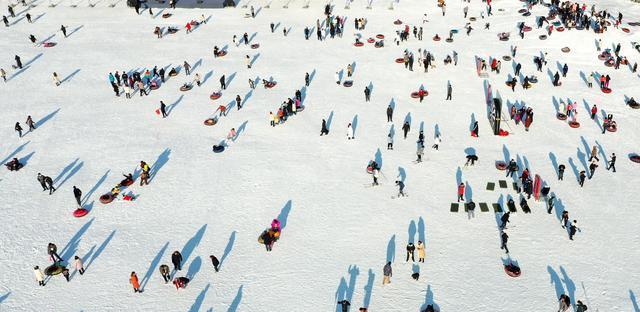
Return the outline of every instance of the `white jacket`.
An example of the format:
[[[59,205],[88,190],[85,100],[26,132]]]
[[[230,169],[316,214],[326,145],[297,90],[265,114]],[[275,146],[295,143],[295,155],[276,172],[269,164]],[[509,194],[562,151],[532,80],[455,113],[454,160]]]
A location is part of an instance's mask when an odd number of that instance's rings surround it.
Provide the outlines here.
[[[74,265],[77,270],[79,270],[83,268],[83,263],[81,259],[79,258],[75,260]]]
[[[45,276],[44,276],[43,272],[39,269],[34,269],[34,271],[35,277],[38,282],[44,281]]]
[[[353,129],[351,125],[349,125],[347,129],[347,137],[349,138],[353,138],[354,136]]]
[[[435,138],[434,139],[434,144],[436,144],[436,145],[441,143],[441,140],[439,136]]]

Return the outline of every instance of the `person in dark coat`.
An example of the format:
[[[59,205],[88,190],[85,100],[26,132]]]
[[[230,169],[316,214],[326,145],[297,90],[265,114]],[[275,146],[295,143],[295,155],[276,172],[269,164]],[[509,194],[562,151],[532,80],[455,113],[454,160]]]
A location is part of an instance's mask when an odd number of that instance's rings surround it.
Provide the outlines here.
[[[164,102],[162,101],[160,101],[160,111],[162,115],[163,118],[166,118],[167,116],[166,110],[166,106]]]
[[[577,225],[577,220],[573,220],[573,221],[569,227],[569,236],[570,240],[573,240],[573,236],[575,235],[577,230],[578,230]]]
[[[406,245],[407,255],[406,255],[407,257],[406,262],[408,262],[410,257],[412,262],[415,262],[414,258],[415,246],[413,243],[408,243],[407,247]]]
[[[513,177],[513,172],[514,174],[517,170],[517,163],[513,160],[515,159],[511,159],[507,167],[507,172],[506,177],[510,177],[509,176]]]
[[[410,125],[408,121],[404,121],[406,122],[404,123],[402,128],[404,135],[404,139],[408,138],[407,137],[407,135],[410,130]]]
[[[181,270],[182,264],[182,260],[183,260],[182,256],[180,252],[176,250],[177,251],[174,251],[171,257],[173,265],[174,265],[174,270],[178,270],[177,271]]]
[[[320,136],[324,135],[328,135],[329,133],[329,131],[326,124],[326,120],[324,119],[322,119],[322,123],[321,132]]]
[[[66,39],[67,36],[66,29],[67,28],[63,25],[62,24],[60,29]]]
[[[9,27],[9,22],[6,16],[2,15],[4,16],[2,18],[4,23],[6,27]]]
[[[44,181],[46,185],[47,186],[49,191],[49,195],[50,195],[57,190],[56,189],[53,185],[53,181],[51,177],[49,176],[44,176]]]
[[[60,261],[61,263],[63,260],[57,253],[57,246],[53,243],[49,243],[47,249],[49,256],[51,257],[52,261],[56,262]]]
[[[220,263],[218,259],[213,255],[210,255],[210,258],[212,262],[212,266],[213,265],[216,272],[219,272],[219,267]]]
[[[165,282],[165,284],[169,282],[171,280],[169,266],[165,264],[162,264],[159,268],[161,274]]]
[[[563,175],[565,170],[565,166],[564,164],[560,164],[558,167],[558,180],[563,180]]]
[[[81,201],[82,191],[78,188],[75,186],[73,186],[73,193],[78,205],[79,206],[81,207],[82,206]]]
[[[20,69],[24,68],[23,67],[21,60],[21,58],[17,55],[16,54],[14,58],[16,62],[16,67]]]
[[[500,228],[503,229],[505,228],[507,223],[510,222],[509,219],[510,215],[510,211],[507,211],[506,213],[502,215],[501,220],[502,224],[501,224]],[[513,202],[513,201],[511,198],[510,200]]]
[[[509,252],[508,247],[507,248],[508,234],[507,236],[506,232],[502,231],[501,236],[501,249],[504,249],[508,255]]]
[[[388,122],[392,122],[393,112],[393,107],[390,105],[389,105],[386,111],[387,115],[387,120]],[[406,134],[405,137],[406,139]]]
[[[225,90],[226,88],[226,84],[225,75],[222,75],[222,76],[219,81],[220,81],[220,85],[222,90]]]
[[[610,158],[609,164],[607,168],[606,169],[608,170],[613,169],[613,172],[616,172],[615,164],[616,160],[616,155],[617,154],[613,153]]]
[[[346,299],[339,301],[338,304],[341,305],[341,311],[344,312],[348,312],[350,304],[351,303],[347,300]]]
[[[44,180],[44,176],[39,173],[37,174],[37,178],[38,182],[42,185],[43,191],[49,190],[48,189]]]
[[[23,129],[20,124],[19,122],[16,122],[14,129],[18,132],[20,138],[22,137],[22,133]]]
[[[371,92],[369,88],[368,87],[367,85],[364,90],[365,100],[367,102],[371,101],[370,100],[370,96]]]

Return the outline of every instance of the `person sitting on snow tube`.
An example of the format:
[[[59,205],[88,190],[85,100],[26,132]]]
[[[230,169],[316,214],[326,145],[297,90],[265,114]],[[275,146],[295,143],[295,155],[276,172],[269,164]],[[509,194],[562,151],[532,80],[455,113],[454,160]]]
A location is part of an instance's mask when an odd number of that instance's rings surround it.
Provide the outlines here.
[[[627,102],[628,105],[632,107],[637,106],[639,105],[632,96]]]
[[[383,47],[384,45],[384,41],[382,40],[378,40],[380,41],[375,42],[374,46],[377,47]]]
[[[175,68],[172,68],[168,74],[169,76],[173,76],[177,75],[177,72]]]
[[[175,279],[174,279],[173,283],[176,287],[177,291],[180,288],[186,288],[187,284],[189,283],[190,279],[186,277],[179,277]]]
[[[529,77],[527,76],[525,76],[523,83],[523,88],[526,89],[530,88],[531,86],[530,82],[529,81]]]
[[[20,163],[18,159],[17,158],[13,158],[11,161],[5,164],[10,171],[17,171],[23,167],[24,165]]]
[[[214,57],[218,57],[220,54],[219,48],[216,46],[214,46]]]
[[[170,26],[168,28],[168,32],[171,33],[176,33],[178,30],[178,28]]]
[[[133,177],[131,173],[127,174],[129,175],[122,175],[126,178],[120,182],[119,186],[127,186],[132,184],[133,182]]]
[[[450,55],[447,55],[445,59],[444,58],[444,63],[445,65],[448,64],[452,63],[452,59]]]
[[[120,190],[119,186],[115,186],[111,191],[111,196],[112,194],[113,198],[117,198],[117,197],[119,194],[121,190]]]

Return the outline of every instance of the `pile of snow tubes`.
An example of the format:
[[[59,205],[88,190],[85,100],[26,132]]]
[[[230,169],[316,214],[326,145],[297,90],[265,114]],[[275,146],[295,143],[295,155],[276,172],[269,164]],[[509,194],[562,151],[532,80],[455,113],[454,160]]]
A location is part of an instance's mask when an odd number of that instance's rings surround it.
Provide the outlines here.
[[[99,201],[103,204],[107,204],[112,202],[115,198],[113,194],[109,193],[108,193],[100,196]]]

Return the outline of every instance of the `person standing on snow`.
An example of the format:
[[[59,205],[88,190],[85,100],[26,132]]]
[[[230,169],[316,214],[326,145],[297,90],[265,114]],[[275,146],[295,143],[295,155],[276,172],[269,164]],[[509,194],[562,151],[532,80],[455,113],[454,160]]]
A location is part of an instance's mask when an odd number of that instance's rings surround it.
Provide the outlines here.
[[[388,143],[387,146],[387,150],[393,150],[393,137],[390,132],[388,135],[388,140],[387,138]]]
[[[349,123],[347,129],[347,136],[348,140],[355,139],[354,136],[354,131],[351,123]]]
[[[417,158],[416,162],[422,162],[422,157],[424,154],[424,145],[422,143],[418,143],[417,152],[416,150]]]
[[[396,180],[396,184],[399,188],[398,198],[399,197],[401,196],[404,197],[406,196],[403,190],[404,190],[405,185],[404,184],[402,181],[398,180],[397,182]]]
[[[415,247],[413,243],[408,243],[408,245],[406,247],[407,252],[406,256],[406,262],[410,261],[409,260],[409,257],[411,257],[412,262],[415,262],[414,257],[414,252],[416,247]]]
[[[506,226],[506,224],[510,222],[509,219],[510,215],[510,211],[507,211],[506,213],[501,216],[501,222],[500,229],[504,229]]]
[[[563,294],[562,294],[559,299],[559,308],[558,312],[565,312],[569,310],[571,306],[571,300],[567,295]]]
[[[465,190],[465,185],[464,183],[460,183],[460,185],[458,187],[457,193],[458,197],[457,201],[460,202],[461,200],[464,201],[464,198],[463,198]]]
[[[136,293],[141,292],[140,290],[140,286],[138,278],[135,272],[131,272],[130,279],[130,283],[132,286],[135,294]]]
[[[387,122],[392,122],[393,112],[393,107],[390,105],[389,105],[386,111],[387,117]],[[405,137],[406,139],[406,134]]]
[[[79,256],[75,256],[74,259],[74,265],[75,269],[79,272],[80,275],[83,275],[85,271],[82,260]]]
[[[513,177],[513,173],[517,171],[517,165],[513,158],[511,159],[507,167],[507,172],[506,177],[510,177],[509,176]]]
[[[340,76],[338,71],[336,71],[335,76],[335,80],[338,85],[340,85],[341,81],[340,83]]]
[[[371,101],[370,100],[370,96],[371,92],[369,88],[368,87],[367,85],[364,90],[365,100],[367,102]]]
[[[507,246],[508,236],[506,232],[502,231],[501,232],[501,249],[504,249],[507,254],[509,253],[508,247]]]
[[[47,248],[48,254],[53,262],[62,262],[63,260],[57,253],[57,246],[53,243],[49,243]]]
[[[17,121],[14,128],[16,132],[18,132],[20,138],[22,137],[22,133],[23,129],[20,125]]]
[[[566,228],[567,225],[569,221],[569,214],[567,210],[564,210],[561,215],[561,224],[562,228]]]
[[[566,75],[568,72],[568,65],[565,63],[562,69],[562,76],[565,77],[566,77]]]
[[[210,258],[214,267],[215,272],[219,272],[219,267],[220,263],[218,259],[214,255],[210,255]]]
[[[565,166],[564,164],[560,164],[558,167],[558,180],[563,180],[563,175],[565,170]]]
[[[48,188],[44,180],[44,176],[39,173],[37,175],[37,179],[40,183],[44,191],[48,190]]]
[[[598,166],[596,162],[592,162],[589,166],[590,174],[588,178],[590,179],[592,178],[594,174],[596,169]]]
[[[446,100],[451,100],[452,98],[452,86],[450,82],[447,85],[447,95]]]
[[[329,131],[326,124],[326,120],[324,119],[322,119],[322,123],[320,136],[327,135],[329,134]]]
[[[348,312],[350,304],[351,303],[347,300],[346,299],[339,301],[338,304],[341,305],[341,311],[344,312]]]
[[[6,71],[2,68],[0,68],[0,76],[6,84],[7,79],[6,76]]]
[[[171,280],[169,266],[165,264],[162,264],[159,268],[159,270],[166,284]]]
[[[160,101],[160,110],[162,117],[162,118],[166,118],[167,116],[166,110],[166,106],[164,102],[162,101]]]
[[[177,251],[174,251],[171,257],[173,265],[174,265],[174,270],[179,271],[181,270],[182,266],[182,260],[183,260],[182,256],[180,252],[176,250]]]
[[[588,308],[587,307],[582,301],[578,300],[576,306],[576,312],[586,312]]]
[[[73,193],[77,203],[79,207],[82,207],[81,201],[82,191],[78,188],[75,186],[73,186]]]
[[[69,271],[66,267],[64,268],[63,269],[61,273],[68,283],[70,280]]]
[[[577,228],[577,220],[573,220],[569,228],[569,236],[570,240],[573,240],[573,236],[575,235],[577,230],[579,230],[579,228]]]
[[[34,268],[34,272],[36,280],[37,281],[39,286],[45,286],[45,280],[44,282],[45,277],[43,272],[40,270],[39,266],[35,266]]]
[[[402,128],[404,135],[404,139],[408,138],[407,137],[407,135],[410,130],[410,125],[408,121],[404,121],[406,122],[404,123]]]
[[[372,186],[376,186],[380,184],[378,182],[379,174],[379,169],[375,168],[374,168],[372,172],[373,181]]]
[[[598,110],[596,105],[594,104],[591,109],[591,118],[593,121],[596,117]]]
[[[388,284],[390,283],[390,279],[392,276],[392,271],[391,262],[389,261],[383,268],[383,285]]]
[[[225,75],[222,75],[219,81],[220,83],[220,88],[223,90],[227,89],[226,88],[226,79]]]
[[[434,143],[432,147],[433,148],[437,151],[439,147],[440,142],[441,144],[441,139],[439,134],[437,135],[436,135],[434,139]]]
[[[308,72],[306,72],[305,75],[305,86],[308,87],[309,87],[310,81],[310,77]]]
[[[609,161],[609,165],[606,169],[608,170],[613,169],[614,174],[616,171],[615,165],[616,159],[617,158],[615,154],[616,153],[612,153],[611,157],[610,155],[611,160]]]
[[[420,262],[424,263],[425,253],[425,247],[422,241],[419,241],[416,248],[418,251],[418,258],[419,258],[418,262]]]
[[[597,156],[598,149],[596,145],[595,144],[592,148],[590,155],[590,157],[588,161],[592,161],[595,157],[596,161],[599,161],[599,158]]]

